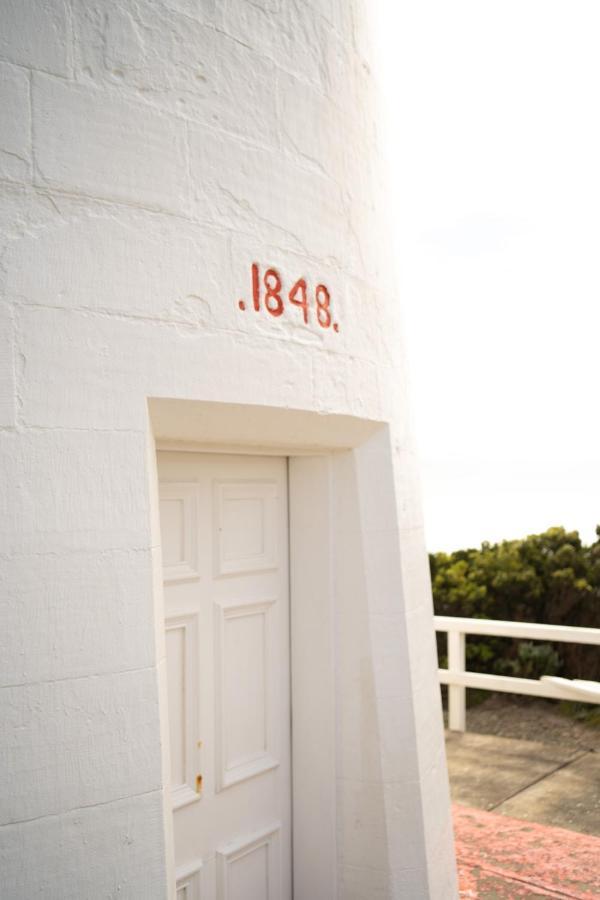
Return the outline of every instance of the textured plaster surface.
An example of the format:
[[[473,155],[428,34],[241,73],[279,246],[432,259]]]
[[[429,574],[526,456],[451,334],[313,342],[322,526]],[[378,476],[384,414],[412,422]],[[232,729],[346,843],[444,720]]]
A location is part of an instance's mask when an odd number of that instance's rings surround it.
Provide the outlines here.
[[[149,396],[258,405],[364,418],[389,423],[390,453],[364,452],[358,465],[381,467],[381,482],[372,495],[353,497],[364,532],[346,535],[348,552],[368,546],[361,578],[348,585],[349,595],[361,583],[368,610],[347,628],[348,645],[362,666],[359,680],[348,670],[348,695],[338,698],[354,742],[340,749],[338,800],[338,895],[342,898],[452,898],[456,891],[430,594],[414,454],[408,434],[407,393],[398,312],[384,225],[385,182],[379,164],[366,5],[344,0],[180,0],[90,3],[85,0],[5,0],[0,11],[0,494],[2,720],[0,862],[7,896],[57,898],[166,897],[157,663],[154,639],[153,556],[147,464]],[[329,286],[341,331],[303,325],[299,315],[240,312],[252,262],[276,266],[288,283],[300,276]],[[353,688],[362,690],[363,703],[351,703]]]

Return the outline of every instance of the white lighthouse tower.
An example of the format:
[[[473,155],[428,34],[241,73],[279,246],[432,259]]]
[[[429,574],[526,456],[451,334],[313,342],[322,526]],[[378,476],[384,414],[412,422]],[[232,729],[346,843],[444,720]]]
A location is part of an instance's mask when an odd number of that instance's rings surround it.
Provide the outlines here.
[[[0,453],[2,460],[0,668],[1,672],[0,893],[8,900],[126,900],[305,900],[452,899],[456,886],[429,581],[410,436],[397,304],[383,221],[385,208],[368,43],[369,4],[346,0],[6,0],[0,6]]]

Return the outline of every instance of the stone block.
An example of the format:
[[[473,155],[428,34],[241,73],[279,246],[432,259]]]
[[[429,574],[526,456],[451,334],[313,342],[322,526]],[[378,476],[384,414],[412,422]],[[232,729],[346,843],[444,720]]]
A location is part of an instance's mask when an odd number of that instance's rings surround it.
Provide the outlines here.
[[[384,696],[378,698],[378,722],[380,731],[381,749],[381,766],[382,780],[390,782],[419,782],[420,762],[414,742],[414,723],[407,714],[406,709],[408,703],[400,705],[397,696]],[[439,717],[441,711],[437,708],[436,713]]]
[[[21,434],[0,431],[0,509],[8,511],[0,517],[0,545],[6,555],[51,552],[117,549],[147,549],[150,545],[148,490],[146,474],[146,435],[128,432],[39,430]]]
[[[20,824],[3,827],[0,845],[0,864],[3,893],[12,900],[25,900],[32,897],[42,897],[46,900],[77,900],[106,897],[143,897],[147,900],[166,900],[162,797],[160,791]]]
[[[262,144],[275,146],[278,139],[274,65],[269,58],[256,52],[245,40],[239,40],[213,27],[211,4],[199,4],[192,15],[169,4],[157,4],[144,0],[133,7],[109,0],[96,7],[83,0],[74,7],[74,28],[76,36],[76,66],[79,77],[115,86],[124,94],[142,94],[145,101],[158,108],[164,108],[190,119]]]
[[[16,401],[14,359],[15,354],[14,343],[14,323],[11,309],[4,304],[0,304],[0,427],[13,427],[16,423]]]
[[[29,230],[39,229],[51,225],[60,217],[49,194],[39,192],[35,187],[27,184],[5,181],[0,183],[0,252],[3,257],[3,265],[0,271],[0,289],[4,292],[7,276],[5,263],[6,253],[9,247]]]
[[[344,255],[345,232],[339,225],[344,219],[344,205],[341,189],[329,179],[298,167],[282,154],[240,144],[222,134],[192,127],[190,131],[191,167],[196,215],[202,219],[213,219],[230,228],[257,234],[264,240],[318,259],[336,260],[339,265]]]
[[[400,538],[397,532],[390,530],[379,533],[372,533],[366,542],[366,552],[364,567],[366,584],[369,598],[369,611],[372,616],[387,617],[397,615],[403,608],[402,573],[402,564],[399,558]],[[401,685],[396,685],[398,690]]]
[[[30,307],[22,310],[20,317],[23,339],[22,351],[27,375],[22,386],[22,416],[27,426],[117,429],[144,432],[146,420],[144,396],[157,390],[161,372],[160,359],[169,346],[168,340],[161,340],[157,328],[151,324],[134,320],[113,319],[84,312],[74,312]]]
[[[2,758],[6,763],[0,775],[0,821],[3,825],[61,813],[82,806],[88,806],[156,790],[160,787],[160,746],[157,740],[159,718],[155,671],[149,668],[137,671],[3,688],[0,694],[4,727],[1,738]]]
[[[369,624],[372,640],[372,644],[375,691],[377,697],[395,697],[399,703],[404,703],[411,694],[410,673],[406,656],[407,640],[405,619],[399,611],[395,615],[389,614],[371,616]],[[396,606],[400,611],[400,604],[397,599]]]
[[[305,164],[325,173],[352,194],[355,186],[345,181],[345,155],[354,135],[350,136],[351,119],[340,111],[331,98],[315,88],[283,72],[278,74],[277,83],[283,145],[289,152],[298,156]]]
[[[387,829],[387,817],[382,785],[369,781],[362,782],[351,779],[340,781],[338,788],[338,797],[345,814],[338,824],[338,852],[348,866],[367,867],[382,871],[386,869],[388,852]]]
[[[16,64],[58,75],[66,76],[70,73],[69,52],[69,31],[67,5],[63,0],[3,0],[0,16],[0,56]]]
[[[325,91],[329,56],[333,45],[331,31],[308,4],[297,5],[279,0],[268,0],[259,4],[248,0],[223,0],[218,6],[218,26],[228,35],[249,47],[256,56],[272,60],[278,69],[291,74]]]
[[[323,352],[314,355],[315,405],[324,414],[343,411],[361,418],[379,419],[379,399],[377,369],[374,363],[359,357],[354,358],[341,354]],[[334,344],[336,336],[332,336],[330,344]]]
[[[29,181],[31,172],[29,76],[24,70],[5,63],[0,63],[0,177],[16,181]]]
[[[158,396],[254,403],[257,397],[275,405],[311,406],[313,394],[311,359],[308,350],[277,345],[266,339],[249,341],[238,335],[216,334],[211,337],[201,328],[184,325],[166,329],[163,324],[67,311],[29,308],[22,311],[23,356],[26,361],[27,377],[22,387],[22,417],[27,425],[45,427],[119,429],[124,440],[126,431],[136,430],[140,441],[144,441],[147,418],[145,397]],[[119,434],[97,432],[99,440],[119,440]],[[271,378],[274,365],[284,374],[278,379]],[[135,462],[123,459],[123,467]],[[115,474],[120,481],[120,465]]]
[[[354,867],[385,870],[390,857],[398,859],[401,853],[404,859],[411,859],[416,867],[425,868],[421,811],[419,807],[419,793],[414,784],[375,784],[371,781],[348,781],[341,782],[337,789],[346,815],[340,823],[340,850],[346,864]]]
[[[4,624],[0,634],[0,684],[6,686],[98,674],[147,667],[154,663],[153,592],[151,550],[134,552],[114,551],[60,555],[50,554],[31,554],[3,560],[0,570],[0,616]],[[103,639],[97,640],[101,622]]]
[[[166,210],[182,214],[188,210],[188,188],[185,123],[172,116],[165,116],[144,104],[119,95],[116,91],[100,90],[87,86],[70,84],[48,76],[35,74],[33,82],[33,118],[35,137],[34,153],[37,183],[94,197],[126,202],[143,207]]]
[[[19,238],[11,241],[5,254],[6,290],[9,298],[29,304],[118,313],[133,317],[208,326],[219,319],[221,307],[235,304],[229,288],[229,243],[226,236],[210,233],[201,226],[168,217],[159,217],[145,211],[120,208],[108,210],[67,209],[62,217],[46,227],[29,229]],[[33,257],[37,265],[30,265]]]

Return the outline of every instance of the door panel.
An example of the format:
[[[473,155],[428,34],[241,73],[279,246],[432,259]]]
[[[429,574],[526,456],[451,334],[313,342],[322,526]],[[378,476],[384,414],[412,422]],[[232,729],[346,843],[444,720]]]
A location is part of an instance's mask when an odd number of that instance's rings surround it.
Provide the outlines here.
[[[278,564],[277,549],[277,482],[216,482],[215,487],[215,505],[217,536],[217,562],[216,575],[240,575],[253,571],[276,569]]]
[[[199,760],[197,735],[199,731],[197,693],[198,670],[198,616],[193,612],[186,615],[167,617],[165,624],[166,632],[165,636],[168,680],[168,710],[170,726],[170,737],[171,785],[173,809],[188,803],[197,801],[196,778]]]
[[[165,483],[160,487],[161,548],[163,563],[163,574],[165,582],[182,581],[199,576],[198,567],[198,543],[197,490],[194,484]]]
[[[281,855],[279,844],[282,830],[278,827],[274,827],[225,847],[217,854],[219,897],[223,900],[278,900],[279,895],[277,891],[281,879],[280,866]]]
[[[199,860],[193,888],[205,900],[289,900],[291,896],[291,822],[288,543],[286,460],[278,458],[167,452],[158,454],[165,602],[165,614],[172,790],[176,867],[179,872]]]

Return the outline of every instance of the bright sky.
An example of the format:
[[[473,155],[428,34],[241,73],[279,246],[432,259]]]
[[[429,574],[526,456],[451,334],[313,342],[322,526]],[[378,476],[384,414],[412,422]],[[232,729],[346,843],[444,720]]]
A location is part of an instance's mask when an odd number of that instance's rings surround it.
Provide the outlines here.
[[[589,542],[600,519],[600,414],[598,365],[600,344],[600,3],[596,0],[376,0],[385,14],[379,38],[392,173],[399,278],[412,385],[413,415],[420,453],[428,550],[477,546],[481,541],[518,537],[560,524],[577,530]]]

